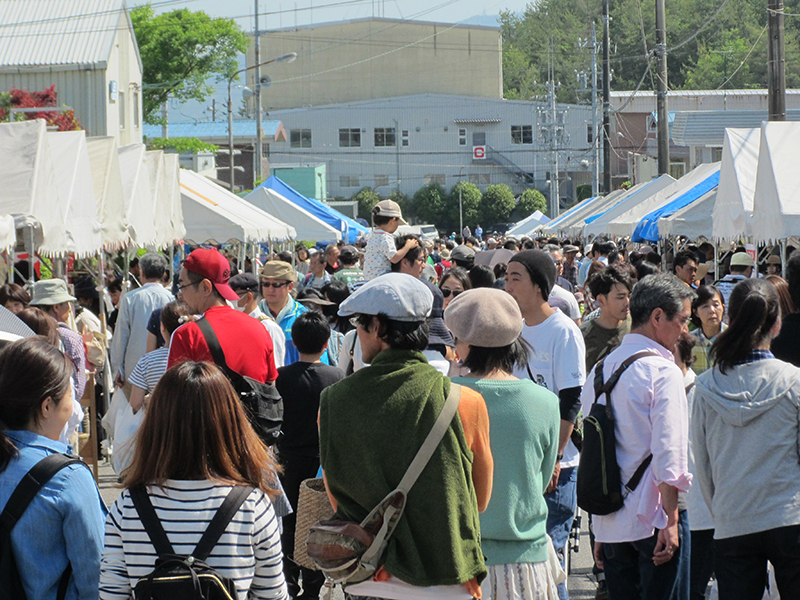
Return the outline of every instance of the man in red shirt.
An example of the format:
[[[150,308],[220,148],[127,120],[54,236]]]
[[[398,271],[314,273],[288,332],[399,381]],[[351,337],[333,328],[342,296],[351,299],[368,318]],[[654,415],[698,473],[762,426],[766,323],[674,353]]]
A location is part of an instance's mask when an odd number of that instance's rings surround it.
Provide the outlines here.
[[[227,259],[215,249],[198,248],[192,252],[185,261],[179,276],[178,288],[180,297],[193,314],[201,314],[213,328],[225,356],[225,361],[232,371],[264,383],[277,380],[277,370],[274,362],[272,339],[264,327],[255,319],[230,307],[225,300],[238,301],[239,297],[228,284],[230,276],[230,266]],[[214,362],[204,337],[198,325],[192,322],[181,326],[173,334],[171,339],[168,368],[185,361],[199,361]]]

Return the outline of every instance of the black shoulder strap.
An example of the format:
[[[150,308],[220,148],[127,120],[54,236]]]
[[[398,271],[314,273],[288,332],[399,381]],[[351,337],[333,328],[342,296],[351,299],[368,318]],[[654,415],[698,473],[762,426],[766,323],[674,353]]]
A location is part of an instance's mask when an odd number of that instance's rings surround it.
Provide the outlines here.
[[[159,557],[167,555],[174,555],[174,550],[162,525],[156,513],[146,489],[141,485],[130,490],[131,498],[144,528]]]
[[[606,403],[610,408],[611,402],[610,394],[618,382],[621,376],[635,361],[648,356],[656,356],[655,352],[647,351],[642,351],[632,355],[622,362],[607,381],[603,383],[603,375],[604,359],[599,362],[595,371],[594,387],[595,395],[595,403],[603,393],[606,395]]]
[[[207,318],[204,317],[197,320],[196,323],[199,327],[209,348],[211,354],[216,364],[221,367],[231,381],[234,382],[241,380],[242,376],[230,369],[227,363],[222,349],[218,339],[212,327]]]
[[[654,455],[649,454],[643,461],[639,466],[625,486],[629,492],[633,492],[639,484],[642,477],[647,468],[650,464]]]
[[[232,488],[212,519],[202,536],[192,554],[195,559],[205,561],[232,519],[236,514],[243,503],[253,490],[253,486],[237,486]]]

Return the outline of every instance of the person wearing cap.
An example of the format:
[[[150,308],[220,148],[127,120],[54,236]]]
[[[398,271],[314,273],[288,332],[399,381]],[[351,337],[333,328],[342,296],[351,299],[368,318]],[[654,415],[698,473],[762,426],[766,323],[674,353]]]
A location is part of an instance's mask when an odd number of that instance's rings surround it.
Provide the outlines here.
[[[689,250],[684,250],[676,253],[673,265],[673,271],[677,278],[693,289],[696,289],[695,282],[698,270],[697,256]]]
[[[111,363],[115,373],[114,384],[125,389],[126,397],[130,398],[131,387],[128,379],[139,360],[146,352],[148,331],[147,326],[153,311],[174,300],[174,296],[161,284],[164,273],[168,270],[168,260],[160,253],[147,253],[140,258],[139,264],[142,286],[123,295],[118,305],[118,315],[111,345]]]
[[[450,254],[450,262],[456,266],[469,270],[474,266],[476,251],[472,248],[463,244],[455,247]]]
[[[319,416],[320,456],[327,490],[338,519],[360,522],[399,482],[441,411],[453,384],[427,362],[421,352],[429,343],[427,320],[434,300],[430,290],[418,279],[402,273],[389,273],[364,284],[340,305],[340,316],[353,316],[367,366],[322,391]],[[480,583],[487,573],[480,544],[479,512],[485,510],[491,496],[493,465],[490,448],[488,416],[484,400],[477,392],[462,386],[457,414],[409,494],[401,522],[389,540],[387,550],[373,579],[346,587],[351,598],[417,598],[425,594],[420,588],[466,600],[480,595]]]
[[[384,200],[377,203],[372,210],[374,228],[367,238],[364,265],[364,280],[369,281],[381,275],[391,272],[391,265],[400,262],[408,250],[418,245],[418,240],[408,240],[403,248],[399,249],[396,248],[393,234],[400,225],[408,225],[402,217],[401,209],[396,202],[389,200]]]
[[[230,265],[227,259],[216,249],[197,248],[187,257],[179,274],[178,287],[180,297],[192,314],[201,315],[211,326],[218,340],[228,366],[233,372],[260,382],[274,382],[277,376],[272,339],[265,328],[254,319],[232,308],[227,301],[238,302],[240,298],[229,285]],[[215,363],[204,336],[197,322],[189,322],[178,328],[172,335],[170,347],[168,367],[187,361]],[[281,262],[293,273],[292,266]]]
[[[333,280],[342,281],[352,290],[352,286],[356,283],[364,280],[364,273],[357,265],[359,257],[358,249],[351,245],[346,245],[340,249],[339,259],[342,269],[335,273],[332,278]]]
[[[456,353],[469,374],[451,381],[479,392],[486,402],[491,430],[503,434],[492,436],[491,447],[494,464],[493,494],[486,511],[481,514],[481,544],[489,572],[482,586],[484,599],[500,600],[530,597],[530,589],[545,598],[557,596],[556,583],[548,566],[548,541],[546,533],[547,509],[544,494],[555,466],[558,449],[560,412],[558,396],[526,378],[520,379],[513,375],[515,368],[524,368],[528,358],[529,347],[520,336],[524,323],[518,305],[510,295],[498,289],[481,288],[466,291],[450,303],[445,313],[445,322],[457,340]]]
[[[514,255],[509,261],[506,276],[506,291],[516,300],[525,321],[521,336],[533,347],[525,367],[515,369],[514,376],[530,379],[559,396],[561,419],[557,462],[545,497],[548,507],[547,531],[552,540],[563,566],[565,550],[577,503],[576,474],[579,457],[577,449],[570,439],[580,408],[580,393],[586,378],[585,361],[585,345],[579,328],[568,316],[550,306],[548,300],[556,279],[556,267],[550,255],[540,250],[525,250]],[[565,582],[559,585],[559,598],[568,598]]]
[[[766,261],[766,275],[781,275],[781,257],[776,254],[771,254]]]
[[[580,248],[574,245],[568,244],[561,249],[564,257],[563,276],[572,286],[574,291],[578,289],[578,276],[579,266],[576,262],[576,258]]]
[[[273,355],[276,368],[283,367],[285,359],[285,340],[282,329],[272,317],[263,313],[258,306],[261,297],[259,293],[260,285],[257,277],[251,273],[240,273],[230,278],[229,285],[239,297],[238,301],[234,303],[234,308],[256,319],[264,326],[273,342]]]
[[[721,293],[724,300],[725,312],[724,319],[727,324],[728,318],[727,309],[731,292],[738,283],[750,277],[755,266],[753,258],[746,252],[736,252],[731,256],[730,263],[730,272],[714,284]]]

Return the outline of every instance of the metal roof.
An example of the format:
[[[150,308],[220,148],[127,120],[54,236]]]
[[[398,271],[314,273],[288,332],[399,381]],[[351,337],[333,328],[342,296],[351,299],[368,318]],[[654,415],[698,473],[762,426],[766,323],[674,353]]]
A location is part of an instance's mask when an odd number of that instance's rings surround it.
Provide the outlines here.
[[[226,141],[228,137],[228,127],[226,121],[213,121],[209,122],[180,122],[168,124],[168,137],[195,137],[202,140],[217,141]],[[233,120],[233,139],[249,138],[256,139],[257,125],[255,120]],[[277,141],[286,141],[286,133],[280,120],[263,120],[262,127],[265,137],[273,138]],[[161,126],[144,124],[143,134],[149,138],[161,137]]]
[[[481,25],[462,23],[457,23],[390,18],[369,16],[360,18],[349,19],[302,25],[298,25],[279,28],[272,28],[260,31],[264,34],[287,32],[333,27],[367,22],[382,23],[395,25],[440,26],[449,29],[457,28],[460,29],[476,29],[500,31],[500,25],[495,26]]]
[[[721,89],[719,90],[670,90],[667,97],[688,97],[711,96],[768,96],[768,89]],[[629,91],[611,91],[609,97],[626,99],[631,96],[651,98],[655,96],[655,92],[647,90],[640,90],[635,92]],[[793,95],[800,94],[800,89],[785,89],[786,95]]]
[[[743,110],[741,111],[679,111],[675,113],[675,117],[671,129],[671,137],[673,142],[680,146],[723,147],[725,128],[760,128],[762,122],[768,120],[768,111],[751,111]],[[800,121],[800,109],[788,109],[786,113],[786,121]]]
[[[124,0],[0,0],[0,69],[45,67],[104,68],[110,56],[116,31],[122,18],[126,20],[121,25],[131,27]]]

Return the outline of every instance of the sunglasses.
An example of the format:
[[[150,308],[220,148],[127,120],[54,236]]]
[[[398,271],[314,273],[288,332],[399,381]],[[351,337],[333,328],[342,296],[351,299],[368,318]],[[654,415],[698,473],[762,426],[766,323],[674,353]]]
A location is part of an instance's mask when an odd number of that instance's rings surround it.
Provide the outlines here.
[[[451,290],[447,288],[441,288],[441,292],[442,292],[444,298],[448,298],[452,295],[454,299],[456,297],[463,292],[463,290]]]
[[[270,287],[278,289],[279,288],[289,285],[290,282],[286,281],[282,282],[275,282],[261,281],[260,283],[262,287]]]

